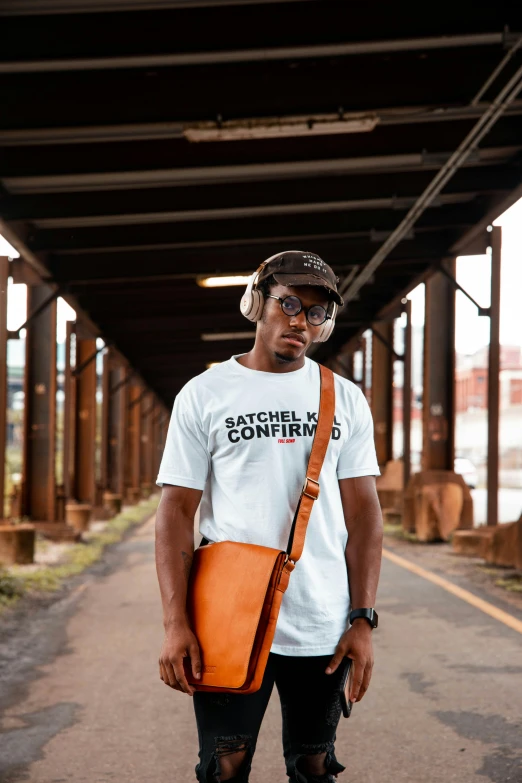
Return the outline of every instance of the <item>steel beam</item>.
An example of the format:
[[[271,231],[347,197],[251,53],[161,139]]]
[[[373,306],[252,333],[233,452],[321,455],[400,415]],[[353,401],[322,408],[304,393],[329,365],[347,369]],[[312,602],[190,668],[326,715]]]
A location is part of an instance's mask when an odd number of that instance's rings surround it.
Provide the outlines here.
[[[112,13],[117,12],[163,10],[168,9],[218,7],[280,3],[282,0],[0,0],[0,16],[59,15],[63,14]],[[301,2],[314,0],[285,0],[285,2]]]
[[[489,361],[488,370],[488,435],[487,494],[487,525],[498,525],[499,454],[500,381],[500,312],[501,263],[502,245],[502,227],[494,227],[492,233],[490,328]]]
[[[207,7],[253,5],[278,3],[282,0],[0,0],[0,16],[40,15],[102,13],[109,13],[131,11],[142,11],[187,8],[202,8]],[[307,0],[285,0],[285,2],[302,2]]]
[[[410,479],[411,467],[411,415],[412,393],[412,309],[411,300],[408,299],[405,305],[406,323],[404,334],[403,365],[403,457],[404,487],[406,488]]]
[[[289,60],[328,58],[401,52],[502,45],[505,39],[503,32],[494,32],[462,35],[404,39],[390,39],[379,41],[353,42],[224,51],[129,55],[116,57],[89,57],[69,59],[21,60],[0,62],[0,74],[38,73],[105,70],[114,69],[141,69],[211,65]]]
[[[21,128],[14,130],[0,130],[0,146],[10,147],[96,143],[129,142],[183,138],[184,127],[196,127],[198,123],[193,123],[188,122],[160,122],[68,127]],[[476,119],[488,108],[489,103],[483,102],[476,105],[456,107],[437,106],[415,107],[410,110],[373,110],[364,112],[364,116],[376,117],[381,126],[452,122]],[[505,116],[519,116],[522,112],[522,101],[514,101],[511,107],[506,110]],[[321,115],[317,113],[310,113],[311,122]],[[287,118],[276,118],[283,122]],[[344,115],[346,119],[350,119],[350,115]],[[292,122],[294,117],[288,117]]]
[[[24,218],[40,229],[54,229],[136,225],[227,220],[233,220],[248,217],[262,217],[282,215],[302,215],[340,212],[374,210],[406,210],[415,203],[416,197],[389,197],[387,198],[358,199],[285,204],[258,205],[171,211],[114,214],[84,215],[61,217],[40,218],[36,216]],[[455,193],[440,196],[434,207],[457,205],[474,201],[475,193]]]
[[[386,343],[393,345],[393,322],[376,324],[372,325],[372,369],[371,406],[374,422],[376,451],[379,465],[384,466],[393,457],[393,354],[388,348],[376,335],[378,333]]]
[[[205,184],[280,180],[355,173],[368,173],[428,170],[439,171],[442,163],[450,158],[450,154],[429,158],[421,152],[393,155],[377,155],[360,157],[244,164],[163,169],[67,174],[57,174],[13,177],[3,177],[2,181],[8,192],[14,195],[45,193],[83,192],[173,186],[184,186],[188,184]],[[474,158],[468,163],[474,167],[480,164],[496,164],[508,160],[519,148],[490,147],[479,150]]]
[[[431,182],[419,197],[416,203],[350,285],[339,290],[347,303],[351,301],[389,254],[413,227],[427,208],[440,193],[458,170],[469,158],[470,154],[476,151],[479,144],[518,96],[522,89],[522,64],[502,87],[488,108],[481,116],[454,152],[439,170]],[[490,85],[494,76],[495,81],[510,58],[505,57],[499,67],[495,69],[483,86]],[[518,37],[513,49],[518,49],[522,44],[522,37]]]
[[[56,521],[55,457],[56,435],[56,347],[57,305],[54,299],[27,327],[26,348],[23,467],[22,490],[22,514],[36,521]],[[28,311],[33,312],[47,299],[52,291],[47,285],[28,286]]]
[[[455,369],[455,290],[451,281],[439,271],[426,281],[426,296],[424,342],[423,438],[422,470],[454,470],[454,427],[455,407],[454,403]],[[455,278],[455,261],[446,262],[446,268]]]
[[[85,366],[82,372],[76,375],[76,411],[75,466],[74,495],[77,501],[96,506],[96,480],[95,473],[97,424],[96,419],[96,393],[97,385],[96,362],[91,362]],[[78,367],[87,361],[96,350],[96,339],[76,339],[76,366]]]
[[[9,271],[9,259],[5,256],[0,256],[0,520],[4,519],[5,483],[5,460],[6,436],[7,392],[8,373],[7,366],[7,294]]]

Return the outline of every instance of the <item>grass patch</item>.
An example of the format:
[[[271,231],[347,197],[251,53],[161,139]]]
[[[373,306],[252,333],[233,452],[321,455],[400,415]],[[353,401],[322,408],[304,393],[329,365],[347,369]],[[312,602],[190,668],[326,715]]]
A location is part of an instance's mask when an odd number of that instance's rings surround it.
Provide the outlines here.
[[[65,579],[79,574],[99,560],[105,548],[120,541],[127,530],[131,527],[146,520],[157,508],[158,498],[153,498],[125,510],[108,522],[106,528],[101,532],[88,532],[84,534],[84,541],[71,545],[64,556],[63,562],[50,566],[43,566],[33,571],[26,571],[23,567],[13,566],[8,569],[0,567],[0,609],[11,606],[24,595],[28,593],[45,593],[57,591]]]
[[[401,525],[394,525],[387,523],[383,526],[384,535],[389,535],[401,540],[407,541],[411,543],[419,543],[419,542],[415,534],[404,530]]]
[[[502,579],[496,580],[495,584],[505,589],[510,592],[522,593],[522,574],[516,574]]]
[[[8,607],[15,603],[24,593],[24,585],[18,578],[13,575],[4,567],[0,567],[0,609],[3,607]]]

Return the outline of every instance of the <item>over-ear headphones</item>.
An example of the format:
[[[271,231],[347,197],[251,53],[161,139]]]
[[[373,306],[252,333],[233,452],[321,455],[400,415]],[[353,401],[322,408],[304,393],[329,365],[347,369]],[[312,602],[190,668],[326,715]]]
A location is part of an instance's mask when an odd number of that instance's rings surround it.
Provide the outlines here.
[[[240,303],[240,311],[251,322],[258,322],[261,318],[265,302],[263,294],[256,286],[260,275],[265,266],[281,253],[277,253],[263,262],[251,276],[248,282],[247,286]],[[328,317],[322,326],[320,331],[313,342],[318,343],[326,342],[331,335],[335,326],[335,321],[338,309],[338,306],[336,302],[331,301],[328,307]]]
[[[338,305],[334,302],[330,302],[328,309],[328,314],[329,318],[322,325],[321,330],[315,340],[312,341],[315,343],[322,343],[327,341],[331,335],[334,329],[335,325],[335,321],[338,309]]]

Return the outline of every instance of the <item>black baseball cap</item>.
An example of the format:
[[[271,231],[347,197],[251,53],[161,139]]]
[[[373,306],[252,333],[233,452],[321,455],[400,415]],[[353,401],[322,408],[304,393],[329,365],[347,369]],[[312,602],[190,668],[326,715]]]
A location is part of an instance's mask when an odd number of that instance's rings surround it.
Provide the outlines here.
[[[287,286],[301,286],[306,285],[326,287],[329,295],[339,306],[343,306],[343,300],[337,290],[339,279],[328,264],[316,254],[304,251],[293,250],[280,253],[272,257],[265,266],[259,275],[258,282],[272,275],[279,284]]]

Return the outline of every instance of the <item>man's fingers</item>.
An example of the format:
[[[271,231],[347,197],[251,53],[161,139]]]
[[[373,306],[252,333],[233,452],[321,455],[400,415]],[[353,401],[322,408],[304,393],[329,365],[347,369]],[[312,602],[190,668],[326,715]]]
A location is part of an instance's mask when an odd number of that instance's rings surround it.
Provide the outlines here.
[[[167,663],[169,662],[160,661],[160,676],[164,683],[170,687],[178,689],[178,685],[173,672],[172,667]]]
[[[362,683],[358,694],[357,701],[361,701],[369,686],[372,674],[373,664],[369,663],[365,668]]]
[[[166,665],[163,661],[160,661],[160,676],[164,683],[171,688],[175,687],[173,684],[175,679],[174,677],[174,673],[169,671]]]
[[[188,694],[192,696],[194,691],[187,681],[183,665],[183,661],[181,660],[173,663],[174,674],[180,686],[181,690]]]
[[[359,694],[363,681],[364,675],[364,665],[358,659],[354,659],[352,664],[353,670],[353,674],[351,682],[350,691],[350,695],[349,697],[351,702],[357,702]]]
[[[344,651],[338,648],[337,648],[326,670],[326,674],[331,674],[336,671],[338,667],[344,659],[345,655]]]
[[[201,659],[199,647],[198,643],[194,643],[189,647],[189,652],[193,677],[196,679],[200,679],[201,675]]]

